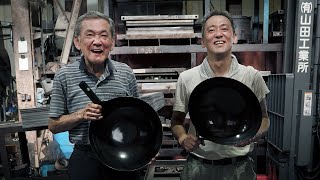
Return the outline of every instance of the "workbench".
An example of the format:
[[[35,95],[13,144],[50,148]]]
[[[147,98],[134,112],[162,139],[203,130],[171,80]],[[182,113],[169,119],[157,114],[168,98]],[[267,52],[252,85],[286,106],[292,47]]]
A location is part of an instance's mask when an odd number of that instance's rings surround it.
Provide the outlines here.
[[[23,128],[22,124],[23,123],[7,121],[9,122],[4,122],[0,123],[0,150],[2,166],[4,176],[6,180],[10,180],[12,178],[11,175],[10,165],[9,163],[7,149],[6,151],[5,135],[9,133],[24,132],[28,131],[45,129],[48,127],[46,126],[42,126],[26,128]]]

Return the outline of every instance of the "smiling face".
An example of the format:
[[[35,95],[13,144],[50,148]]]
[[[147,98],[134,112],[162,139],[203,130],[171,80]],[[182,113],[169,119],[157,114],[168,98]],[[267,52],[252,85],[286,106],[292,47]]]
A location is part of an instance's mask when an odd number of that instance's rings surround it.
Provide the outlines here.
[[[234,33],[230,20],[226,17],[222,15],[214,15],[209,18],[206,22],[204,26],[203,33],[202,42],[201,40],[202,46],[207,48],[208,55],[217,56],[224,56],[231,55],[231,51],[232,45],[237,43],[237,37]]]
[[[114,46],[114,40],[111,33],[110,29],[110,25],[105,19],[97,18],[89,19],[83,20],[81,24],[81,28],[79,36],[74,36],[74,43],[77,49],[81,50],[85,60],[86,64],[94,65],[98,65],[103,64],[108,57],[110,52]]]

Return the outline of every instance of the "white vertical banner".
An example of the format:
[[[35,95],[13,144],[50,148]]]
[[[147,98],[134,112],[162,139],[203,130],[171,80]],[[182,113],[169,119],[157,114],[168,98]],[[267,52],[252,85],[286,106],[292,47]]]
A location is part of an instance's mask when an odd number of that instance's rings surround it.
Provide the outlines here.
[[[312,110],[312,92],[305,92],[304,95],[303,110],[303,116],[311,116]]]

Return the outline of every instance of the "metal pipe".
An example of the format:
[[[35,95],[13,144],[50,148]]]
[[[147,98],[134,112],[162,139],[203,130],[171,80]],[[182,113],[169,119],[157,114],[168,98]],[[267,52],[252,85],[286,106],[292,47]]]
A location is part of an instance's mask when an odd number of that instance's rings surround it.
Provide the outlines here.
[[[263,44],[267,44],[268,42],[269,21],[269,0],[264,0],[264,14],[263,19],[264,17],[263,24]]]
[[[295,65],[295,61],[292,61],[294,57],[294,51],[293,51],[295,43],[294,43],[296,31],[295,33],[295,26],[296,20],[295,22],[296,12],[297,0],[286,0],[285,29],[284,51],[284,57],[283,66],[284,70],[283,73],[292,73]],[[291,129],[290,150],[288,162],[288,179],[296,179],[295,176],[295,145],[296,139],[295,137],[297,129],[296,128],[297,122],[297,118],[296,114],[293,114]],[[294,108],[292,113],[296,112]]]
[[[7,121],[6,114],[6,103],[5,96],[4,96],[0,99],[2,99],[2,103],[3,117],[3,121],[6,122]]]
[[[41,47],[42,63],[42,70],[44,75],[46,70],[45,57],[44,43],[43,34],[43,29],[42,24],[43,26],[42,19],[42,14],[43,10],[42,12],[42,7],[39,7],[40,19],[41,35]]]
[[[4,34],[0,35],[0,37],[10,37],[12,35],[8,34]]]
[[[110,14],[110,9],[109,4],[110,4],[109,0],[104,0],[104,5],[103,3],[104,7],[104,14],[108,16],[110,16],[111,12]]]
[[[320,105],[319,104],[319,96],[320,92],[319,91],[320,87],[319,82],[320,84],[320,67],[319,69],[320,61],[320,0],[318,0],[317,3],[317,15],[315,24],[316,26],[315,30],[315,34],[314,57],[314,70],[313,85],[316,85],[315,89],[314,87],[316,94],[317,92],[316,99],[316,112],[317,117],[318,117],[320,113],[319,110]]]
[[[210,12],[210,0],[204,0],[203,14],[205,15]]]
[[[295,28],[295,18],[296,0],[286,0],[285,19],[285,29],[284,48],[283,67],[283,73],[292,73],[294,65],[292,59],[293,59],[294,51],[293,53],[294,41],[294,36],[295,31],[293,31]]]
[[[10,41],[13,47],[13,32],[11,27],[10,32]]]
[[[12,25],[0,25],[0,28],[12,28]]]
[[[252,37],[253,42],[257,42],[258,41],[259,27],[259,0],[254,0],[254,6],[253,21],[253,39]]]
[[[315,112],[315,122],[312,122],[315,124],[320,123],[319,119],[320,109],[319,111],[320,104],[319,103],[320,96],[319,98],[320,92],[320,84],[319,86],[320,80],[320,67],[319,69],[320,61],[320,0],[317,0],[316,10],[317,12],[316,13],[317,15],[315,20],[314,23],[316,25],[315,30],[315,35],[314,33],[315,38],[314,43],[314,55],[313,53],[314,58],[313,69],[314,69],[313,78],[313,88],[315,91],[315,105],[316,107],[314,108]],[[311,162],[308,167],[312,172],[313,168],[312,170],[313,165],[313,162]],[[314,145],[314,141],[312,138],[312,149],[315,150]],[[312,158],[310,159],[314,159],[313,156],[314,153],[311,153]]]

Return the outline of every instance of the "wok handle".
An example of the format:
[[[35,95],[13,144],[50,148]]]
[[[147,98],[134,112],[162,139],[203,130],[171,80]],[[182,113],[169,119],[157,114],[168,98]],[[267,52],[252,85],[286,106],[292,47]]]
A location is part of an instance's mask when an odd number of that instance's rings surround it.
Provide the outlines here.
[[[83,81],[79,83],[79,86],[85,93],[90,99],[92,102],[96,104],[101,104],[99,105],[103,104],[103,103],[92,90],[84,81]]]
[[[204,141],[205,139],[201,136],[199,135],[198,131],[196,131],[196,135],[199,139],[200,140],[200,144],[204,146],[205,145]]]

